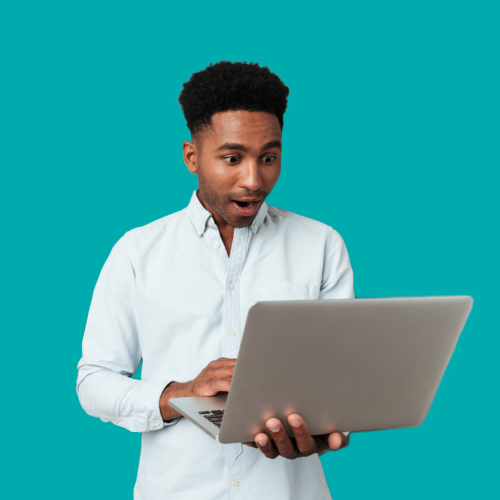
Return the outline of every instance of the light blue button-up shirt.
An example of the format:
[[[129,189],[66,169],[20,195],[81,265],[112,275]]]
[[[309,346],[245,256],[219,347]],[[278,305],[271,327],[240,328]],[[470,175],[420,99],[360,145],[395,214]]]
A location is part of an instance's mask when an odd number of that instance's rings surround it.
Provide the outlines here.
[[[209,362],[220,357],[237,358],[248,309],[259,300],[354,298],[353,275],[345,244],[338,233],[323,223],[263,204],[249,227],[235,228],[231,252],[228,256],[217,227],[210,213],[202,206],[195,191],[187,208],[127,233],[116,243],[101,272],[93,296],[83,341],[83,355],[78,365],[77,392],[82,406],[88,414],[135,432],[142,432],[142,449],[134,496],[135,500],[209,500],[232,499],[315,500],[331,498],[318,455],[290,460],[279,457],[274,460],[267,459],[259,450],[239,444],[223,445],[214,440],[184,418],[164,423],[159,408],[159,399],[164,388],[170,381],[185,382],[193,380]],[[141,380],[131,379],[143,360]]]

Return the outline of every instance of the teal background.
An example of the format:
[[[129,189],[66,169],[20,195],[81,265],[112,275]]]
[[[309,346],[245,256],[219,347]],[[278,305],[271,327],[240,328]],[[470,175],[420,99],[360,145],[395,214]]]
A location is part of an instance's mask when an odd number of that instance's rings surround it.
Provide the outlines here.
[[[258,62],[276,72],[292,90],[285,119],[282,175],[268,203],[331,224],[345,238],[354,270],[357,297],[413,295],[471,294],[475,305],[426,421],[420,428],[354,435],[349,448],[322,458],[334,499],[494,498],[498,493],[498,320],[498,196],[500,157],[499,2],[480,1],[431,1],[394,2],[185,2],[4,2],[0,10],[0,133],[2,241],[2,472],[2,491],[6,498],[97,499],[131,499],[140,450],[140,436],[87,416],[80,407],[75,390],[77,362],[92,292],[101,268],[112,247],[126,231],[186,207],[197,181],[182,164],[181,143],[189,137],[177,100],[182,84],[194,72],[221,59]]]

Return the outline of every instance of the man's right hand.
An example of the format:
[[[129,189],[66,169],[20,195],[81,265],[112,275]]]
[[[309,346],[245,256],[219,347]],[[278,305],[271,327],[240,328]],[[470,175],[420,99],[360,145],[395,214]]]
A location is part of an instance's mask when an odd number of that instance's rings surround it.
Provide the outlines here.
[[[236,359],[226,358],[223,357],[209,363],[200,373],[196,378],[191,381],[185,383],[171,382],[164,390],[160,398],[160,409],[162,417],[164,421],[174,419],[182,416],[169,405],[169,400],[173,398],[203,396],[213,396],[220,392],[228,392],[230,387],[236,361]]]

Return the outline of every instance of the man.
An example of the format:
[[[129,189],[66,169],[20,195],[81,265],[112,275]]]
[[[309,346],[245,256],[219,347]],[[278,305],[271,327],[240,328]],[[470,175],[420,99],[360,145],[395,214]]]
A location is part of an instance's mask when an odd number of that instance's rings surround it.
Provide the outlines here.
[[[170,397],[209,396],[229,389],[247,313],[257,300],[353,298],[353,276],[346,248],[339,234],[324,224],[268,205],[264,202],[280,176],[283,120],[289,89],[267,68],[255,64],[220,62],[192,75],[179,98],[193,140],[183,143],[184,160],[190,172],[197,174],[199,185],[186,209],[126,233],[114,247],[100,275],[95,289],[84,337],[77,386],[79,400],[87,413],[142,435],[142,451],[134,495],[137,500],[184,499],[320,499],[331,498],[318,455],[348,445],[348,438],[341,433],[312,437],[300,415],[287,416],[296,438],[290,440],[281,422],[274,418],[266,422],[271,438],[261,432],[252,443],[223,445],[213,440],[168,405]],[[141,380],[130,379],[143,359]],[[297,370],[307,370],[307,366],[297,366]]]

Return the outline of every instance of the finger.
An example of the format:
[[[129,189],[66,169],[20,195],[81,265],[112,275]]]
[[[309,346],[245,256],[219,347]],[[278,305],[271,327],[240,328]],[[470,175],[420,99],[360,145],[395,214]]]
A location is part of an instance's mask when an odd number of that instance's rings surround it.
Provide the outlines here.
[[[224,366],[222,367],[210,370],[207,374],[210,378],[232,378],[234,371],[234,366]]]
[[[317,452],[319,456],[326,452],[331,450],[328,443],[328,439],[329,435],[327,434],[325,435],[319,435],[313,436],[314,441],[315,439],[316,447],[316,454]]]
[[[273,459],[279,456],[279,454],[271,439],[264,433],[260,433],[255,436],[255,442],[259,448],[267,458]]]
[[[218,378],[216,379],[210,379],[207,381],[209,386],[211,390],[218,392],[228,392],[230,388],[231,383],[231,379],[229,378]]]
[[[198,396],[212,396],[220,392],[228,392],[231,384],[231,379],[206,379],[198,385],[195,395]]]
[[[303,419],[297,414],[292,414],[288,416],[288,422],[296,440],[296,444],[298,449],[302,454],[309,455],[315,452],[316,447],[316,443],[309,431]]]
[[[347,446],[348,442],[349,442],[349,438],[347,437],[342,433],[338,432],[334,432],[328,436],[328,442],[329,446],[332,450],[336,451],[346,446]]]
[[[292,442],[286,431],[284,426],[281,421],[276,418],[272,418],[266,421],[266,426],[270,433],[279,454],[285,458],[295,458],[296,452]]]
[[[222,357],[215,360],[208,364],[213,368],[219,368],[225,366],[234,366],[236,363],[236,358],[228,358]]]

